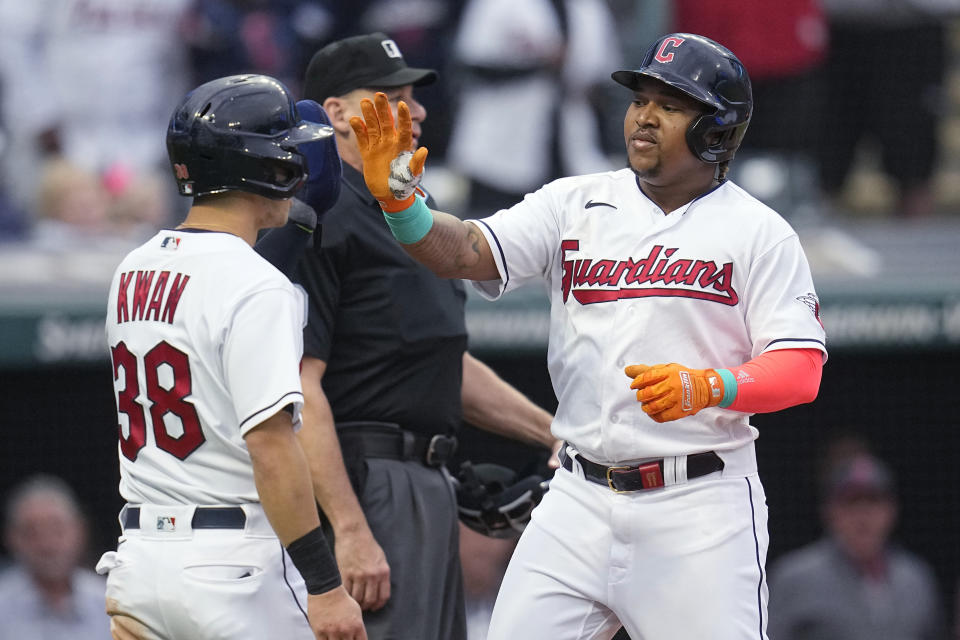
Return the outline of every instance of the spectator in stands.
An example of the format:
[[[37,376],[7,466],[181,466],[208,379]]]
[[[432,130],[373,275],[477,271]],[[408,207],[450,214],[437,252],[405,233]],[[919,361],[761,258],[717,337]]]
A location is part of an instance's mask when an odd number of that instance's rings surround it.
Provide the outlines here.
[[[700,34],[716,40],[734,52],[748,70],[752,85],[754,103],[763,107],[754,111],[741,151],[812,152],[812,142],[820,117],[821,90],[817,83],[819,67],[827,52],[827,24],[818,0],[739,0],[736,6],[737,18],[731,20],[731,5],[697,0],[674,0],[675,30]]]
[[[880,6],[872,0],[821,0],[829,18],[830,46],[825,68],[825,95],[829,103],[819,126],[812,130],[811,138],[819,142],[819,179],[825,194],[835,201],[839,199],[864,142],[871,140],[879,151],[880,170],[892,180],[896,190],[895,214],[908,217],[927,215],[934,211],[936,202],[932,179],[938,152],[938,128],[944,109],[943,86],[946,68],[947,16],[960,14],[956,0],[885,0]]]
[[[105,581],[90,570],[78,567],[84,553],[86,541],[85,523],[72,491],[61,479],[46,475],[37,475],[26,480],[13,490],[7,503],[5,517],[5,543],[13,558],[13,564],[0,573],[0,637],[19,640],[53,638],[75,640],[110,640],[109,621],[104,609]]]
[[[153,172],[145,172],[141,174],[112,172],[103,177],[59,157],[47,163],[40,173],[35,212],[36,218],[31,233],[29,247],[51,251],[77,253],[115,249],[127,250],[137,242],[142,242],[169,223],[172,214],[167,183]]]
[[[898,506],[893,477],[887,465],[866,451],[845,445],[845,452],[835,449],[828,455],[824,474],[822,512],[825,535],[821,540],[781,557],[770,570],[769,637],[778,640],[932,640],[945,638],[944,618],[933,573],[923,560],[891,542]]]
[[[333,3],[315,0],[194,0],[183,23],[184,41],[188,46],[195,83],[199,84],[220,77],[243,73],[258,73],[277,78],[296,94],[300,94],[302,76],[312,53],[335,36],[340,20],[339,13],[359,11],[367,0],[359,0],[340,6]]]
[[[816,142],[823,104],[820,69],[827,50],[827,23],[818,0],[741,0],[736,5],[736,16],[733,20],[729,3],[694,0],[674,0],[674,30],[702,34],[723,44],[734,52],[747,68],[751,79],[755,109],[745,138],[731,172],[734,180],[773,208],[781,212],[795,225],[815,216],[821,204],[816,183]]]
[[[610,84],[610,65],[621,59],[616,28],[605,0],[472,0],[465,6],[454,43],[459,105],[446,155],[450,168],[470,179],[470,209],[486,213],[515,203],[530,191],[557,177],[612,169],[619,161],[611,162],[603,150],[594,99],[596,87]]]
[[[340,28],[348,30],[341,35],[349,35],[359,28],[359,32],[385,32],[396,42],[408,64],[416,68],[429,68],[441,70],[435,83],[417,88],[417,101],[423,105],[429,115],[430,126],[424,128],[417,144],[428,147],[433,167],[439,169],[445,161],[455,110],[451,108],[452,94],[451,82],[457,82],[456,70],[450,66],[453,46],[463,7],[470,0],[354,0],[349,7],[340,20]],[[432,195],[443,201],[438,192],[438,172],[433,172],[431,178]]]
[[[64,159],[56,159],[45,164],[41,170],[35,201],[36,220],[33,231],[33,244],[41,248],[50,249],[82,248],[110,230],[108,219],[109,195],[96,174]]]
[[[30,211],[34,205],[30,198],[36,190],[35,168],[55,153],[100,176],[118,167],[137,173],[166,167],[167,158],[162,136],[157,135],[166,125],[178,97],[186,93],[190,79],[188,59],[180,37],[180,22],[192,0],[0,0],[0,71],[3,88],[0,116],[10,139],[2,174],[3,184],[17,205]]]
[[[167,181],[169,176],[151,172],[134,173],[117,171],[107,174],[102,181],[109,197],[107,215],[112,233],[133,242],[145,241],[160,229],[174,226],[174,213]]]

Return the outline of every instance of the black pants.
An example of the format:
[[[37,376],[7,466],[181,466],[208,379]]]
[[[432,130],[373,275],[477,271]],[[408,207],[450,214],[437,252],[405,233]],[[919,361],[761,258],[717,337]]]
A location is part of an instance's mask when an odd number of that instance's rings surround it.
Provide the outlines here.
[[[463,582],[459,557],[459,529],[454,489],[443,472],[414,461],[368,458],[365,482],[359,500],[373,535],[383,549],[390,567],[391,597],[383,608],[374,612],[364,612],[364,621],[369,640],[466,640]]]

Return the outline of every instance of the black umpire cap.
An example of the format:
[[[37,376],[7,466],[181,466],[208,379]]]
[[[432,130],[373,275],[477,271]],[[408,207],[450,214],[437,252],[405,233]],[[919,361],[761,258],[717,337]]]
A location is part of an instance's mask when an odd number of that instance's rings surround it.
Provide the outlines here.
[[[314,100],[322,104],[325,99],[332,96],[340,96],[359,88],[387,88],[408,85],[420,86],[433,83],[437,77],[436,71],[429,69],[408,67],[397,44],[384,33],[377,32],[371,34],[348,37],[326,45],[313,56],[306,71],[304,86],[304,98]]]

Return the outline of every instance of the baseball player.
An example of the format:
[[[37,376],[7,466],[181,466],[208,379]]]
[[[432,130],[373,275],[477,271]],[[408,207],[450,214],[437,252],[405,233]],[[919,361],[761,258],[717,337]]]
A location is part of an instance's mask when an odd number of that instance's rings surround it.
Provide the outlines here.
[[[767,595],[764,566],[768,542],[764,490],[758,478],[750,416],[814,400],[827,350],[809,267],[795,233],[779,215],[724,178],[753,110],[748,72],[730,51],[705,37],[678,32],[659,38],[636,69],[613,72],[612,78],[632,92],[623,123],[628,167],[618,171],[560,179],[485,219],[465,221],[426,208],[414,190],[427,153],[397,154],[410,148],[407,108],[398,109],[398,129],[383,98],[362,105],[364,118],[351,121],[363,151],[365,181],[381,203],[394,234],[410,254],[441,275],[471,279],[482,294],[493,299],[530,281],[545,280],[552,307],[547,364],[559,403],[552,429],[565,443],[561,466],[513,554],[498,596],[488,637],[541,639],[610,638],[621,623],[632,637],[731,640],[765,638]]]
[[[366,639],[359,607],[342,586],[337,567],[320,528],[307,462],[293,432],[299,427],[302,398],[299,374],[305,306],[302,294],[280,272],[252,250],[259,229],[284,225],[294,195],[307,179],[307,160],[298,146],[332,140],[331,128],[302,121],[286,88],[273,78],[253,74],[216,79],[193,90],[175,110],[167,132],[168,154],[181,194],[196,198],[184,222],[174,230],[162,230],[120,262],[110,287],[106,331],[112,358],[119,426],[120,493],[127,503],[119,513],[122,532],[117,551],[104,554],[97,571],[109,574],[106,594],[113,638],[216,639],[310,638]]]

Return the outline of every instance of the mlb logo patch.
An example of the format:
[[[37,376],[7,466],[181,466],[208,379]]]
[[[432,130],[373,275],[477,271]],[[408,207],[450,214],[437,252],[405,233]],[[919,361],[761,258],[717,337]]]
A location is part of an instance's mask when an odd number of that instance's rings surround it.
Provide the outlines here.
[[[157,516],[156,527],[156,531],[173,532],[177,530],[176,525],[176,516]]]
[[[181,241],[181,238],[172,236],[167,236],[162,239],[160,247],[163,249],[172,250],[177,250]]]

